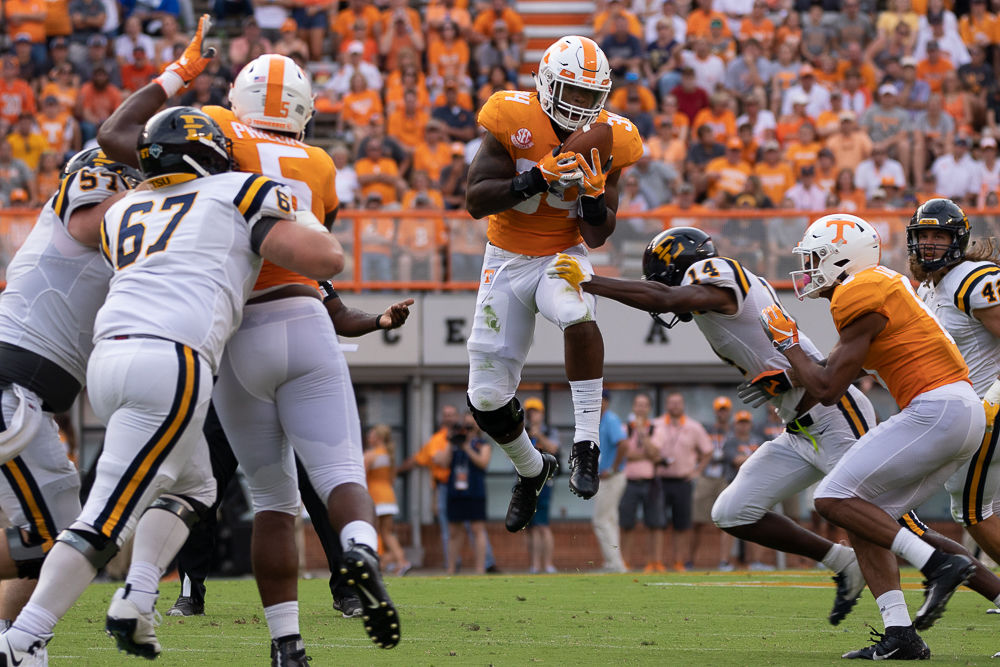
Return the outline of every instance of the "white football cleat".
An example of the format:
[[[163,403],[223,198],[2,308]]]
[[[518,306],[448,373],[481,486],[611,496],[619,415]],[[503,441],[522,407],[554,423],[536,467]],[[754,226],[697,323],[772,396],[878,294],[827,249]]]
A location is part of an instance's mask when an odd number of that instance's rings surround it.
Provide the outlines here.
[[[46,646],[52,635],[41,637],[19,630],[8,630],[0,634],[0,667],[47,667],[48,659]],[[10,637],[12,633],[33,639],[26,650],[17,649],[10,643]]]
[[[119,650],[149,659],[154,659],[161,653],[161,647],[154,630],[160,623],[161,618],[159,613],[155,611],[147,614],[140,611],[134,602],[127,597],[131,591],[130,584],[116,590],[108,609],[106,619],[106,633],[116,640]]]

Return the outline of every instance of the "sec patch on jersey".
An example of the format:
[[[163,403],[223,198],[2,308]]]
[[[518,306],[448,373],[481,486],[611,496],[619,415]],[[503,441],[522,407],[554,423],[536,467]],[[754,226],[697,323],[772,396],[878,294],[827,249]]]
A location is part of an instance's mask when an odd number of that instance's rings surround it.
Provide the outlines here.
[[[589,164],[591,156],[591,148],[597,148],[600,156],[600,161],[602,166],[606,165],[607,161],[612,156],[613,132],[611,125],[605,122],[595,122],[586,125],[575,131],[566,139],[561,148],[563,152],[580,153]],[[592,169],[596,166],[591,164]]]

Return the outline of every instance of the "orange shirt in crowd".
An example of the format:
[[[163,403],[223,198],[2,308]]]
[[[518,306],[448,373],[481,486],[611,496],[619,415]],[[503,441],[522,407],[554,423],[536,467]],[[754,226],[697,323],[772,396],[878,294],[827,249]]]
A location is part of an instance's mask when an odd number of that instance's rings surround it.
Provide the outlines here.
[[[488,38],[492,38],[493,25],[498,20],[502,20],[506,23],[508,34],[513,37],[520,36],[524,31],[524,22],[516,11],[507,6],[499,15],[491,8],[479,13],[473,23],[473,29],[478,33]]]
[[[839,130],[840,124],[840,112],[831,110],[823,111],[817,116],[815,126],[819,135],[825,137],[830,135]]]
[[[444,209],[444,202],[443,197],[440,191],[435,189],[428,189],[422,193],[431,200],[432,208],[440,209]],[[415,200],[421,193],[416,190],[410,189],[404,194],[401,205],[403,210],[411,210],[415,208]]]
[[[437,26],[447,22],[453,23],[458,27],[460,32],[464,29],[471,27],[472,24],[470,15],[467,9],[463,6],[457,6],[462,3],[456,3],[455,8],[449,8],[442,4],[436,3],[432,3],[425,8],[425,21],[430,26]]]
[[[0,118],[12,125],[23,112],[35,113],[37,109],[35,97],[29,84],[21,79],[15,79],[8,84],[4,79],[0,78]]]
[[[655,95],[645,86],[640,85],[633,88],[638,95],[641,110],[648,113],[656,110],[657,107]],[[608,106],[622,111],[626,108],[629,91],[629,86],[622,86],[615,89],[608,101]]]
[[[875,70],[869,62],[864,62],[859,65],[854,65],[846,60],[840,60],[837,67],[838,80],[843,81],[848,70],[855,69],[860,73],[862,81],[861,86],[870,90],[874,90],[878,82]]]
[[[644,38],[644,32],[642,24],[634,13],[627,11],[620,10],[616,13],[622,13],[627,19],[629,33],[643,40]],[[611,17],[609,10],[603,10],[595,15],[593,22],[593,33],[596,35],[600,34]]]
[[[436,69],[437,73],[442,75],[447,73],[459,75],[463,75],[467,72],[470,58],[469,46],[464,40],[455,40],[450,46],[442,40],[435,40],[428,46],[427,57],[428,66]]]
[[[819,152],[823,146],[820,142],[813,142],[805,144],[796,141],[790,143],[786,149],[784,159],[788,161],[792,166],[795,173],[799,173],[800,168],[807,165],[815,165]]]
[[[706,174],[716,179],[709,185],[708,192],[709,197],[713,197],[722,192],[735,195],[742,191],[748,177],[752,172],[751,166],[742,160],[735,164],[730,163],[725,156],[712,159],[706,166]]]
[[[379,19],[381,28],[383,34],[393,29],[394,15],[396,10],[392,9],[386,9],[381,11]],[[417,32],[422,32],[423,23],[419,12],[411,7],[406,7],[405,12],[408,18],[410,26]]]
[[[762,160],[754,166],[754,174],[759,178],[763,190],[775,206],[779,206],[784,197],[785,193],[796,181],[791,165],[784,161],[780,161],[772,167]]]
[[[434,464],[434,457],[437,453],[445,450],[450,447],[447,428],[442,428],[435,432],[432,436],[414,456],[414,460],[418,465],[429,468],[435,483],[440,484],[446,484],[450,476],[450,468]]]
[[[828,170],[824,170],[818,163],[815,170],[815,184],[828,193],[832,193],[835,187],[837,175],[839,171],[835,164]]]
[[[766,53],[775,35],[775,28],[773,22],[769,19],[763,18],[760,23],[754,23],[750,17],[745,17],[740,24],[740,41],[752,38],[760,42],[764,48]]]
[[[865,191],[861,189],[856,189],[849,193],[838,192],[839,208],[847,212],[854,212],[864,210],[867,205],[865,195]]]
[[[144,66],[139,66],[133,63],[124,63],[120,68],[123,89],[128,92],[133,92],[144,86],[148,83],[159,73],[150,60],[148,60]]]
[[[365,254],[376,254],[387,255],[393,253],[395,247],[396,227],[396,220],[391,217],[380,216],[375,218],[366,218],[358,219],[356,223],[361,225],[362,231],[362,246]],[[373,280],[372,276],[362,276],[367,280]]]
[[[947,57],[941,56],[936,64],[932,64],[929,60],[925,59],[918,62],[916,68],[916,74],[917,78],[926,82],[929,86],[932,92],[941,92],[942,84],[944,79],[947,74],[955,69]]]
[[[793,141],[798,135],[799,130],[802,125],[807,122],[812,122],[811,118],[807,116],[781,116],[776,123],[775,133],[778,141],[783,144]]]
[[[400,221],[397,246],[415,255],[426,256],[432,254],[439,248],[446,244],[447,240],[443,218],[439,216],[424,218],[407,218]]]
[[[69,142],[72,135],[69,131],[72,116],[68,111],[62,110],[53,118],[49,118],[43,114],[38,114],[37,120],[41,134],[44,136],[51,150],[57,153],[62,154],[66,153],[70,147]]]
[[[34,43],[40,43],[44,44],[46,36],[45,25],[46,5],[45,0],[5,0],[5,6],[8,34],[12,39],[19,33],[27,33]],[[15,13],[38,14],[43,18],[15,21],[11,17]]]
[[[985,12],[981,20],[974,19],[971,14],[963,15],[958,22],[958,31],[964,43],[968,46],[976,44],[984,46],[997,43],[1000,26],[996,15],[990,12]]]
[[[108,118],[121,103],[123,98],[121,91],[114,85],[109,84],[102,90],[97,90],[90,81],[81,86],[79,97],[79,104],[81,109],[86,110],[95,117],[102,121]]]
[[[729,138],[736,136],[736,120],[735,116],[731,110],[725,109],[719,114],[715,114],[710,107],[705,107],[697,112],[692,122],[693,128],[698,128],[705,124],[709,125],[713,129],[715,142],[724,143]]]
[[[462,108],[470,111],[475,108],[471,94],[464,90],[458,92],[457,99],[458,106]],[[433,102],[433,106],[438,107],[446,104],[446,98],[443,92],[437,95]]]
[[[51,195],[59,190],[59,186],[62,179],[62,172],[58,169],[46,171],[38,171],[35,175],[35,190],[40,201],[46,201]]]
[[[341,116],[346,125],[355,127],[366,126],[373,115],[383,116],[383,108],[381,99],[377,91],[368,89],[357,93],[349,93],[344,96]]]
[[[57,82],[51,81],[44,84],[39,99],[43,100],[50,95],[57,97],[64,109],[75,109],[78,93],[78,89],[72,86],[64,87],[60,86]],[[0,88],[2,88],[2,81],[0,81]]]
[[[423,140],[425,127],[430,117],[429,113],[423,108],[418,108],[414,116],[408,116],[404,109],[400,108],[389,114],[386,131],[389,135],[408,148],[415,149]]]
[[[69,13],[69,0],[46,0],[46,18],[44,24],[45,33],[47,37],[64,36],[69,36],[72,32],[72,25]]]
[[[330,26],[331,30],[339,34],[342,41],[348,41],[352,39],[353,33],[353,27],[358,18],[363,19],[367,25],[368,37],[374,39],[375,35],[374,28],[375,24],[380,20],[380,15],[379,10],[375,8],[373,4],[366,4],[360,12],[356,13],[350,8],[345,9],[335,14],[331,21]]]
[[[405,89],[398,81],[395,85],[390,85],[386,87],[385,98],[385,110],[390,113],[403,107],[403,100]],[[422,78],[415,89],[417,94],[417,106],[421,109],[429,109],[431,105],[429,94]]]
[[[689,13],[687,21],[686,39],[689,41],[695,37],[708,37],[710,33],[710,27],[711,21],[716,19],[721,20],[722,26],[723,34],[727,36],[731,36],[731,32],[728,24],[728,20],[724,13],[712,10],[707,12],[700,9],[695,9]]]
[[[845,136],[839,132],[829,137],[825,144],[833,153],[836,166],[841,169],[846,168],[854,170],[860,162],[868,158],[872,148],[872,142],[869,136],[863,131],[856,131],[849,136]]]
[[[649,148],[651,157],[653,160],[676,164],[682,163],[686,156],[687,148],[684,142],[680,139],[675,137],[665,140],[658,136],[654,136],[645,141],[645,147]]]
[[[359,177],[375,174],[385,174],[398,177],[399,173],[397,163],[389,157],[381,157],[376,161],[366,157],[358,160],[355,166],[355,173]],[[393,185],[377,182],[363,186],[361,199],[365,199],[371,192],[376,192],[381,195],[383,203],[397,202],[397,191]]]
[[[439,180],[441,169],[451,162],[451,152],[450,143],[443,141],[439,141],[436,146],[432,148],[427,142],[420,142],[415,148],[412,166],[414,170],[425,170],[435,183]]]

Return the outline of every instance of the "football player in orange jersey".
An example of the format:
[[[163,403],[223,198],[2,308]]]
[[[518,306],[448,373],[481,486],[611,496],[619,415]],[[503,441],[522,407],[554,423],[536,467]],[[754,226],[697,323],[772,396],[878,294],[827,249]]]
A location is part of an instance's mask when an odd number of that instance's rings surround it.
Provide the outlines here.
[[[400,640],[397,612],[381,580],[373,504],[365,486],[359,418],[347,367],[330,319],[313,280],[265,263],[244,312],[242,325],[228,342],[213,394],[215,408],[237,459],[247,475],[255,512],[252,562],[272,640],[272,663],[306,665],[307,658],[299,630],[297,594],[297,551],[294,539],[294,520],[300,510],[295,461],[300,461],[323,505],[316,516],[327,516],[345,551],[340,569],[365,606],[365,630],[378,646],[390,649]],[[217,121],[232,144],[238,168],[279,177],[295,195],[298,222],[307,226],[326,227],[335,219],[337,206],[332,159],[322,150],[300,141],[313,110],[311,88],[303,72],[289,58],[266,54],[248,64],[237,76],[229,95],[234,111],[209,106],[202,110]],[[134,136],[145,119],[203,70],[214,53],[202,53],[201,39],[209,20],[206,14],[183,56],[152,83],[131,96],[102,127],[99,140],[111,153],[134,159]],[[385,325],[382,315],[371,317],[376,329]]]
[[[570,490],[586,499],[598,492],[598,434],[603,380],[603,340],[595,319],[593,295],[579,295],[567,285],[545,279],[545,267],[559,251],[575,256],[590,269],[586,246],[600,247],[614,230],[620,173],[642,155],[642,140],[632,122],[603,109],[611,84],[610,66],[604,53],[588,38],[570,35],[555,42],[543,54],[536,77],[537,92],[501,91],[493,94],[479,112],[478,122],[488,131],[468,173],[467,210],[476,218],[489,216],[488,239],[472,330],[468,343],[470,363],[468,401],[478,425],[502,446],[519,473],[505,520],[509,532],[523,530],[535,512],[538,492],[557,467],[555,458],[537,451],[524,431],[522,410],[515,394],[531,340],[537,312],[563,330],[566,366],[575,412],[576,428],[570,464]],[[613,129],[612,157],[603,165],[595,150],[588,157],[560,150],[570,133],[592,122],[607,122]]]
[[[845,658],[878,659],[925,659],[931,652],[915,630],[928,628],[939,618],[954,590],[971,576],[976,568],[969,557],[939,551],[896,522],[906,511],[927,499],[977,451],[985,429],[985,415],[956,344],[914,292],[907,278],[879,264],[881,240],[871,224],[857,216],[835,213],[813,222],[794,251],[802,259],[802,270],[791,272],[797,297],[827,298],[840,338],[823,365],[809,358],[799,344],[797,325],[778,305],[763,309],[760,321],[775,347],[790,361],[797,382],[827,405],[837,402],[860,375],[875,374],[900,406],[900,412],[862,436],[819,485],[814,495],[817,512],[848,531],[865,578],[882,614],[885,630],[873,645],[843,654]],[[899,580],[897,555],[919,568],[926,577],[925,601],[911,624]]]

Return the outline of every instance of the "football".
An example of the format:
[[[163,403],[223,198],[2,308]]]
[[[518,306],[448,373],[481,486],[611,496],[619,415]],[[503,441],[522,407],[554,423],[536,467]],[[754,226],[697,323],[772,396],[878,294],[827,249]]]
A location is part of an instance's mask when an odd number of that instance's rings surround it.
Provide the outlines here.
[[[590,165],[591,149],[597,148],[601,157],[602,167],[612,155],[613,137],[612,127],[607,122],[596,122],[584,126],[571,134],[564,142],[562,148],[562,152],[569,152],[580,153]],[[591,164],[592,169],[595,166]]]

